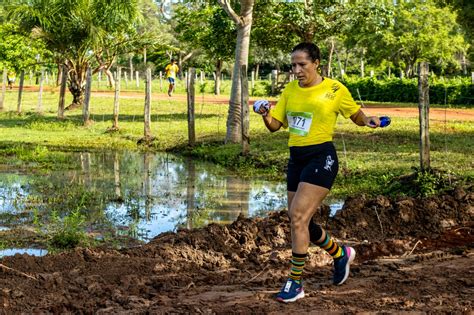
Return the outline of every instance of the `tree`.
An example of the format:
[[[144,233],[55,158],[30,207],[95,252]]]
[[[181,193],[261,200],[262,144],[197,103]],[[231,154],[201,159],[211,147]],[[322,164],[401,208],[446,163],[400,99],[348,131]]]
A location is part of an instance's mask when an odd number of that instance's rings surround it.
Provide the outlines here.
[[[393,5],[387,5],[385,1],[374,0],[360,2],[360,0],[350,4],[349,8],[350,14],[344,38],[344,43],[346,48],[355,50],[360,60],[360,71],[362,78],[364,75],[365,62],[368,60],[381,63],[386,56],[386,51],[379,43],[383,42],[384,36],[393,23]]]
[[[235,38],[236,34],[235,26],[228,18],[225,12],[218,6],[214,5],[196,6],[183,5],[178,8],[175,16],[177,23],[176,29],[179,39],[203,51],[207,57],[214,62],[215,76],[215,85],[214,92],[217,96],[220,92],[220,79],[223,62],[229,60],[234,52],[233,48],[229,43]]]
[[[19,0],[17,3],[8,7],[10,18],[18,23],[23,30],[31,32],[32,36],[43,40],[48,48],[62,58],[61,63],[67,64],[69,89],[73,96],[72,107],[83,106],[84,97],[86,70],[93,63],[93,59],[97,59],[99,66],[94,69],[95,73],[113,62],[117,54],[125,46],[133,41],[138,42],[137,36],[134,36],[134,31],[140,15],[138,9],[137,0],[115,0],[111,1],[105,0]]]
[[[1,25],[0,26],[0,69],[5,67],[13,69],[17,72],[26,68],[36,66],[38,62],[37,57],[39,55],[43,61],[51,59],[51,54],[45,47],[42,41],[32,39],[26,34],[21,33],[18,27],[11,23],[6,23]]]
[[[238,143],[242,140],[241,120],[241,84],[240,73],[242,65],[248,65],[248,61],[250,40],[250,34],[252,23],[252,19],[254,3],[255,0],[240,0],[240,16],[235,12],[231,6],[229,0],[217,0],[220,5],[233,21],[235,23],[237,30],[237,36],[235,52],[235,60],[232,79],[232,84],[227,123],[227,129],[225,142]]]
[[[456,13],[451,12],[448,7],[440,8],[435,5],[433,0],[421,2],[415,1],[400,2],[395,11],[394,22],[392,28],[385,35],[386,51],[395,52],[395,63],[404,68],[406,77],[412,77],[415,73],[414,69],[416,64],[421,61],[429,61],[443,70],[450,64],[458,64],[454,54],[467,50],[467,46],[461,33],[459,26],[456,21]]]

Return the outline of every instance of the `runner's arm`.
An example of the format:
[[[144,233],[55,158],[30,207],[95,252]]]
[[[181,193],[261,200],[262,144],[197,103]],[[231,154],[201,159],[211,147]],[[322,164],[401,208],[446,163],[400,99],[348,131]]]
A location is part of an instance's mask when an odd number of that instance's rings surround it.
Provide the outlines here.
[[[380,121],[378,117],[376,116],[366,116],[363,111],[359,109],[356,113],[350,116],[351,119],[356,125],[361,126],[367,126],[372,128],[376,128],[380,125]]]
[[[269,131],[274,132],[280,129],[282,125],[282,123],[276,119],[273,118],[270,111],[269,113],[265,116],[262,116],[265,125]]]

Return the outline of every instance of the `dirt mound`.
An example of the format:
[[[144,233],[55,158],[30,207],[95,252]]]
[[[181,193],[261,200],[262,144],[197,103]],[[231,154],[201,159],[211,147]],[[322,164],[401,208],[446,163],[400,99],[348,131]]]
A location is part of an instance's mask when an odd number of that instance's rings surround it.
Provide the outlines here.
[[[382,196],[369,200],[363,196],[346,200],[342,211],[337,214],[330,225],[339,232],[342,238],[352,238],[372,240],[382,240],[388,238],[397,238],[410,236],[415,237],[432,237],[442,233],[445,229],[465,224],[474,220],[474,193],[471,186],[467,191],[460,187],[448,194],[426,198],[404,198],[392,199]]]
[[[332,270],[330,257],[316,247],[312,247],[305,271],[305,289],[307,297],[295,304],[285,306],[272,299],[287,275],[290,254],[289,221],[286,212],[274,212],[265,219],[259,218],[249,219],[241,217],[234,223],[224,226],[213,224],[198,230],[181,230],[176,233],[164,233],[143,246],[120,250],[79,248],[69,252],[41,257],[18,255],[1,259],[0,285],[2,289],[0,299],[0,313],[9,314],[18,312],[85,313],[211,313],[283,313],[301,311],[343,311],[348,312],[371,311],[388,311],[461,312],[472,310],[474,285],[472,273],[474,238],[473,234],[473,190],[458,189],[449,194],[425,199],[354,198],[347,201],[342,211],[333,218],[328,217],[329,209],[324,206],[314,219],[330,227],[333,234],[344,242],[353,245],[358,254],[350,279],[344,286],[334,287],[330,282]]]

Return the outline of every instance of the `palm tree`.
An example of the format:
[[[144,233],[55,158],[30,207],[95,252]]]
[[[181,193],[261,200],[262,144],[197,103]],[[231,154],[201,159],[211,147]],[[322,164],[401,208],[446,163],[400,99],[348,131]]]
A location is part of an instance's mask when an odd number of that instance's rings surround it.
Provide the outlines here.
[[[108,70],[118,54],[125,49],[137,49],[137,45],[147,37],[140,33],[140,40],[135,31],[140,19],[138,0],[20,0],[6,8],[9,12],[9,17],[18,23],[23,30],[31,32],[32,36],[43,39],[49,49],[62,58],[61,62],[68,67],[68,82],[69,89],[73,96],[73,101],[70,107],[78,107],[82,106],[84,99],[86,73],[88,68],[95,64],[93,74],[102,69]]]

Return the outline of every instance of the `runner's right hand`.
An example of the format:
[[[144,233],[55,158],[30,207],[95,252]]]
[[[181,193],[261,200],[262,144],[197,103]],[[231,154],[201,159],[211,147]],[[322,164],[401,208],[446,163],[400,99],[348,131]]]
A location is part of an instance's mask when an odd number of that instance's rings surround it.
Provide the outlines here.
[[[263,116],[266,116],[268,113],[270,109],[270,103],[266,100],[258,100],[254,102],[253,107],[254,112]]]

